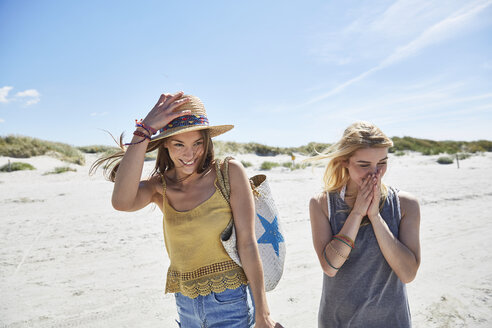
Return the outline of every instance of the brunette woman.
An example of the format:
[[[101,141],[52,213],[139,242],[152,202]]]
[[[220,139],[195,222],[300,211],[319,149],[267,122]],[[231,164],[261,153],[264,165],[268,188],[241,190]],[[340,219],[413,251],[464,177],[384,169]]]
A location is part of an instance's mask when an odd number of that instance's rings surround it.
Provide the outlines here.
[[[157,204],[163,213],[164,240],[170,259],[170,266],[167,273],[166,292],[175,294],[180,327],[274,327],[275,323],[270,317],[264,288],[262,267],[258,252],[254,229],[254,203],[247,175],[240,162],[231,159],[229,167],[229,178],[231,189],[230,206],[217,187],[212,138],[233,128],[232,125],[210,126],[203,103],[196,97],[178,93],[173,95],[165,94],[161,95],[156,105],[141,122],[137,122],[137,127],[132,140],[122,152],[96,161],[94,169],[103,164],[110,164],[106,170],[110,180],[114,182],[112,201],[114,208],[121,211],[137,211],[152,203]],[[229,222],[233,215],[237,236],[237,248],[243,267],[238,266],[227,254],[220,241],[220,235]],[[155,168],[149,179],[141,180],[145,153],[157,149],[157,158]]]

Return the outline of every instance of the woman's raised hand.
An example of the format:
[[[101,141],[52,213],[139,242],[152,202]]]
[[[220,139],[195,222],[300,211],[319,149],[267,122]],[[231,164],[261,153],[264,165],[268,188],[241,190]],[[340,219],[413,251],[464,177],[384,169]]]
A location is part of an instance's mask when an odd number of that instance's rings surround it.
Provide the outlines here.
[[[355,202],[351,212],[357,215],[361,219],[368,214],[368,209],[371,203],[373,196],[373,189],[375,182],[373,173],[365,178],[364,178],[362,183],[359,188]]]
[[[183,92],[181,91],[173,95],[169,94],[162,94],[156,104],[153,108],[147,115],[143,121],[144,124],[153,128],[157,130],[161,129],[174,119],[181,116],[188,115],[192,112],[189,110],[179,110],[179,106],[180,106],[188,102],[190,100],[187,98],[182,98]]]

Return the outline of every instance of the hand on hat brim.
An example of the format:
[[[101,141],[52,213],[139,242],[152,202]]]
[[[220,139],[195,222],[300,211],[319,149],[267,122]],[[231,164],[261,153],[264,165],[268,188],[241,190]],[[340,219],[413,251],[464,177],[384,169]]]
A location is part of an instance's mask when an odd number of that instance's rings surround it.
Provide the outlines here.
[[[158,130],[165,126],[170,122],[176,118],[184,115],[188,115],[192,112],[189,110],[179,110],[179,107],[190,101],[187,97],[182,98],[184,93],[181,91],[172,95],[170,94],[162,94],[156,104],[152,109],[147,115],[143,121],[144,124]]]

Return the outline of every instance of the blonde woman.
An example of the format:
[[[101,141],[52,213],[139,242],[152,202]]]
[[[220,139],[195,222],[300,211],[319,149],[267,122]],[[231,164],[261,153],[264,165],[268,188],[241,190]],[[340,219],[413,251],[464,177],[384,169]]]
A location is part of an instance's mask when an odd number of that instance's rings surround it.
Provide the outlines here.
[[[170,259],[165,292],[175,294],[180,326],[185,328],[204,327],[274,327],[275,323],[270,317],[264,288],[262,267],[258,252],[254,229],[254,205],[248,178],[240,162],[231,159],[229,169],[229,179],[231,188],[230,207],[216,185],[213,145],[211,138],[232,129],[233,125],[210,126],[203,104],[197,97],[184,95],[180,92],[173,95],[163,94],[143,121],[138,122],[132,141],[127,146],[126,151],[101,159],[95,163],[93,169],[103,164],[110,164],[106,171],[110,180],[114,182],[112,201],[114,208],[121,211],[137,211],[152,203],[157,204],[163,213],[164,240]],[[220,241],[220,235],[229,222],[233,215],[237,236],[237,246],[243,267],[238,266],[227,254]],[[156,166],[151,177],[147,180],[140,181],[145,154],[153,150],[157,150]]]
[[[420,262],[420,247],[419,236],[420,214],[418,201],[410,194],[385,185],[381,181],[388,167],[388,149],[394,144],[378,127],[366,122],[357,122],[348,127],[339,141],[315,159],[329,159],[324,178],[324,191],[310,200],[310,215],[314,247],[324,273],[323,286],[318,318],[318,327],[392,327],[411,327],[411,319],[405,285],[415,278]]]

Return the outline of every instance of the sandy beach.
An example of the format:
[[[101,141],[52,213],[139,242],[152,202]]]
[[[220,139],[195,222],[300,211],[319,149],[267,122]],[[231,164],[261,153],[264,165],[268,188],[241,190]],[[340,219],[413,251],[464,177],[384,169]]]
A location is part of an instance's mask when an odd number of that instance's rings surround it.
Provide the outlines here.
[[[110,202],[112,183],[105,181],[100,171],[90,177],[87,170],[97,155],[86,155],[86,166],[68,165],[78,171],[45,175],[49,171],[68,164],[46,156],[9,160],[33,164],[37,170],[0,173],[0,327],[177,327],[174,295],[164,295],[165,276],[169,262],[165,251],[162,232],[162,215],[157,207],[151,206],[134,213],[116,212]],[[414,327],[492,327],[492,237],[492,153],[478,154],[460,162],[460,166],[436,164],[437,157],[411,153],[398,157],[390,154],[389,168],[384,180],[388,184],[417,195],[421,205],[421,232],[422,262],[416,279],[407,286]],[[288,162],[290,156],[262,157],[240,153],[236,158],[253,163],[252,167],[247,168],[248,174],[266,173],[280,213],[285,233],[287,252],[284,275],[277,288],[267,294],[273,318],[287,327],[316,327],[322,280],[322,272],[312,246],[308,207],[310,197],[321,190],[324,167],[318,166],[295,170],[280,167],[260,172],[259,167],[263,161]],[[155,162],[145,162],[144,177],[148,176]],[[8,162],[9,158],[0,156],[0,167]]]

